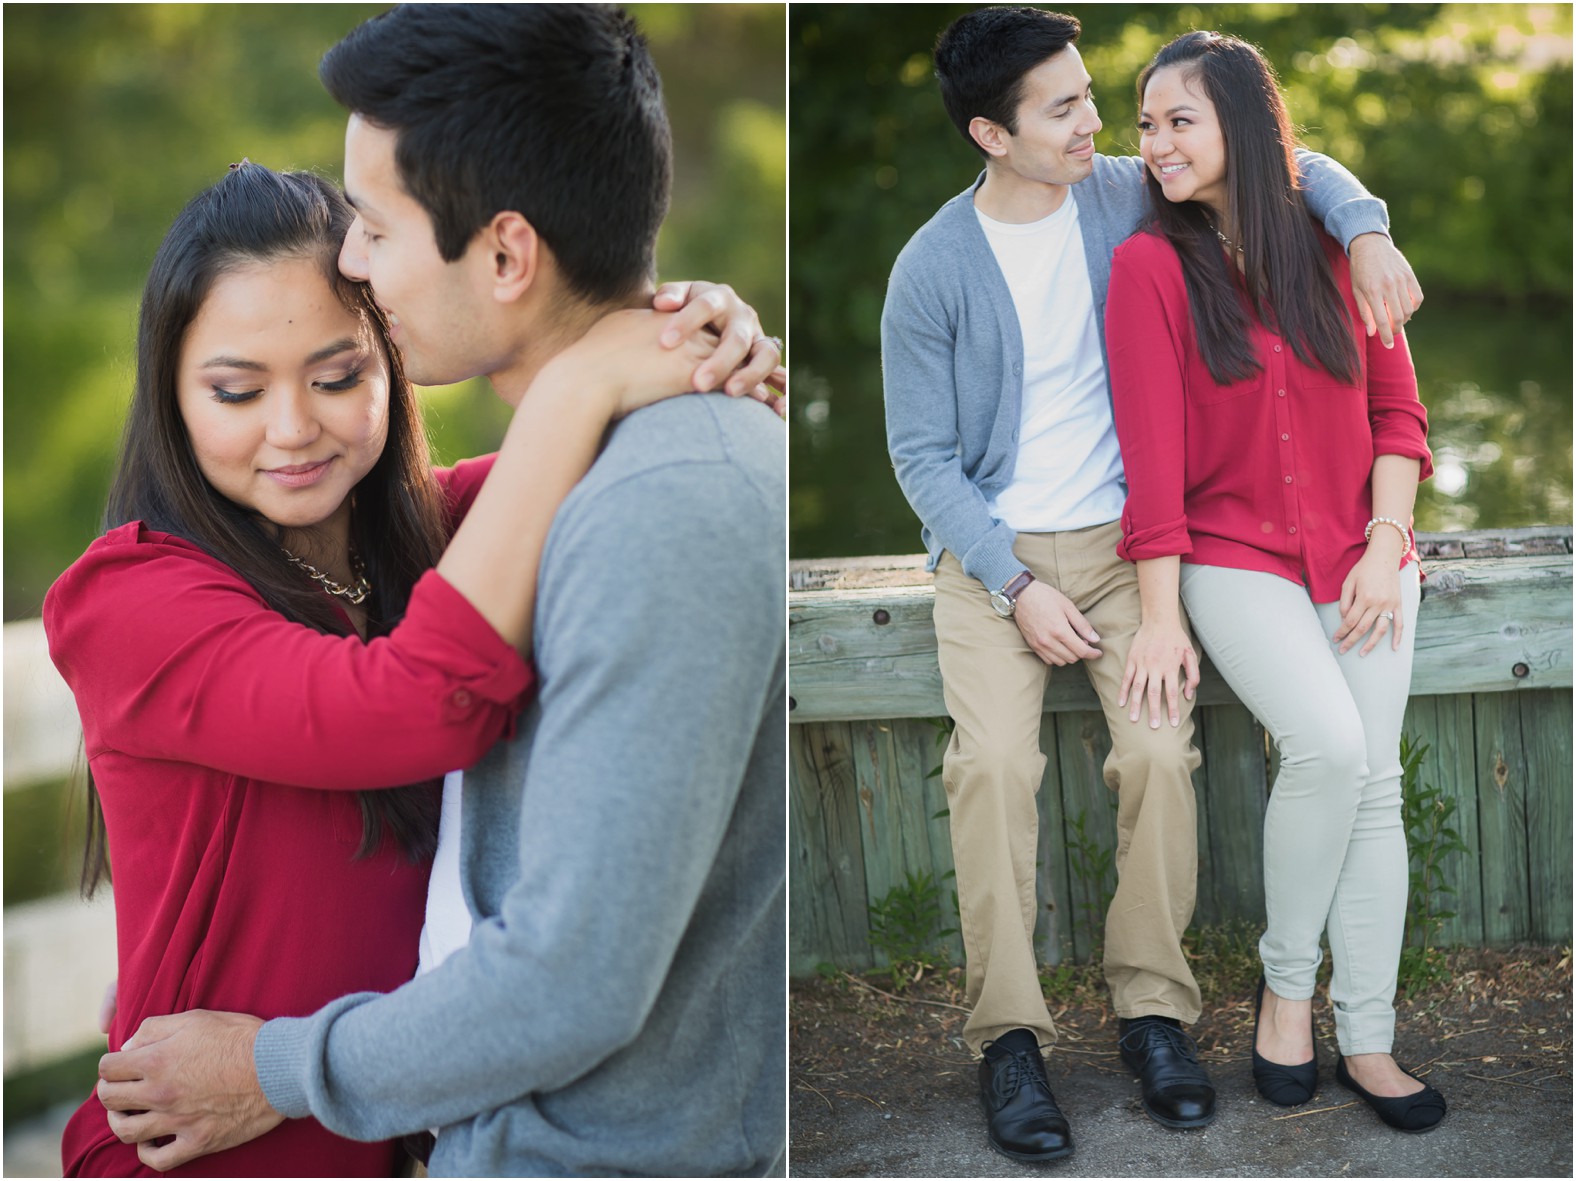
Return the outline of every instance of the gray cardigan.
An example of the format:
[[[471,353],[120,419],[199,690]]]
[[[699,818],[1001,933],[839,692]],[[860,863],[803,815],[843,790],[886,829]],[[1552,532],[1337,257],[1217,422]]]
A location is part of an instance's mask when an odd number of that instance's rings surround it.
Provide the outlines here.
[[[461,880],[476,926],[466,949],[390,994],[352,994],[307,1017],[266,1022],[253,1057],[268,1102],[289,1117],[313,1115],[338,1133],[367,1141],[440,1126],[430,1167],[434,1176],[622,1175],[764,1175],[780,1168],[786,1133],[785,697],[785,431],[768,409],[751,401],[699,396],[668,400],[627,418],[556,517],[543,558],[535,628],[542,692],[514,740],[501,743],[464,778]]]
[[[1016,460],[1022,396],[1023,343],[1012,298],[973,208],[973,195],[985,178],[983,172],[975,184],[949,201],[909,241],[893,266],[881,323],[883,378],[889,451],[900,486],[919,519],[932,570],[943,548],[957,556],[965,571],[994,592],[1025,569],[1012,552],[1015,531],[990,515],[989,501],[1010,482]],[[1069,189],[1077,208],[1103,353],[1105,309],[1112,253],[1147,216],[1142,163],[1138,158],[1095,155],[1093,175]],[[1386,209],[1342,166],[1322,155],[1301,151],[1297,158],[1303,172],[1308,208],[1343,245],[1364,232],[1388,232]]]

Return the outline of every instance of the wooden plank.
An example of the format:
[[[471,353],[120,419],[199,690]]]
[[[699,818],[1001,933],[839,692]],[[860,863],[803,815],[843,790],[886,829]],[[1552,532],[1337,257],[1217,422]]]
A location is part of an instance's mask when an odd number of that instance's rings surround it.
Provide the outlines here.
[[[867,900],[871,906],[882,902],[893,889],[906,889],[909,874],[929,872],[931,857],[922,786],[905,791],[892,722],[873,721],[850,723],[850,729],[860,821],[860,835],[865,871]],[[871,947],[877,966],[887,967],[887,958],[879,948]]]
[[[1073,937],[1074,907],[1069,887],[1069,859],[1065,840],[1062,777],[1055,715],[1045,713],[1041,720],[1039,743],[1046,762],[1036,801],[1038,826],[1037,837],[1036,895],[1038,909],[1035,937],[1040,963],[1054,965],[1073,960],[1076,954]],[[1063,671],[1061,679],[1071,679]],[[1053,669],[1052,680],[1058,675]]]
[[[1481,847],[1480,868],[1483,896],[1484,939],[1487,944],[1515,943],[1531,937],[1531,908],[1528,876],[1526,814],[1527,766],[1522,737],[1521,710],[1522,695],[1482,693],[1473,695],[1477,790]]]
[[[1531,938],[1544,943],[1569,943],[1572,932],[1572,694],[1568,691],[1547,691],[1521,696],[1523,745],[1528,767],[1527,796],[1528,867],[1531,884]]]
[[[1475,773],[1472,704],[1470,695],[1413,697],[1409,700],[1402,731],[1431,747],[1420,772],[1424,783],[1431,784],[1457,804],[1451,821],[1470,852],[1448,856],[1441,866],[1441,880],[1454,889],[1440,900],[1441,909],[1455,911],[1455,917],[1444,921],[1437,935],[1438,946],[1477,946],[1483,942],[1483,909],[1481,877],[1478,862],[1480,843],[1477,785]]]
[[[1193,710],[1194,731],[1193,742],[1201,757],[1200,765],[1192,774],[1196,816],[1196,839],[1198,862],[1196,902],[1191,927],[1219,924],[1223,917],[1215,882],[1216,860],[1210,836],[1210,818],[1213,801],[1212,793],[1208,789],[1209,764],[1202,757],[1207,747],[1207,712],[1200,708]]]
[[[865,968],[871,964],[866,890],[849,727],[845,722],[793,728],[791,735],[790,816],[791,852],[790,879],[797,879],[791,905],[798,913],[791,914],[790,970],[801,975],[810,972],[824,959],[849,968]]]
[[[1431,562],[1420,613],[1412,692],[1421,695],[1572,687],[1572,562],[1568,553],[1490,558],[1437,559]],[[933,593],[928,584],[858,589],[798,591],[790,594],[790,719],[797,722],[869,718],[927,717],[944,714],[931,613]],[[1098,705],[1085,677],[1049,677],[1045,705],[1052,712],[1095,709]],[[1230,691],[1206,662],[1199,700],[1204,706],[1234,702]]]
[[[1265,918],[1263,883],[1263,820],[1268,795],[1266,778],[1263,728],[1244,706],[1210,706],[1203,709],[1205,736],[1203,755],[1209,806],[1209,841],[1216,912],[1220,921],[1239,918],[1262,924]]]
[[[3,633],[4,743],[3,780],[5,790],[28,787],[45,781],[73,776],[81,748],[81,727],[73,695],[50,659],[42,620],[34,619],[5,624]]]
[[[941,774],[929,775],[930,770],[940,768],[944,746],[937,743],[938,730],[932,720],[897,722],[900,747],[908,750],[921,782],[928,828],[932,872],[941,892],[944,920],[943,927],[955,928],[941,943],[952,965],[963,965],[965,960],[956,900],[956,885],[950,827],[950,808]]]
[[[115,977],[117,968],[115,914],[110,890],[103,890],[88,904],[72,893],[4,907],[4,1071],[6,1075],[44,1066],[70,1054],[105,1048],[105,1037],[97,1030],[96,1017],[106,983]]]
[[[1114,891],[1116,878],[1114,864],[1098,876],[1097,863],[1102,856],[1115,857],[1117,794],[1104,784],[1103,766],[1112,744],[1102,712],[1056,713],[1055,721],[1063,816],[1063,826],[1073,942],[1077,960],[1088,961],[1103,942],[1103,932],[1109,893]],[[1084,853],[1074,846],[1078,839],[1074,823],[1082,816]]]
[[[928,584],[933,576],[925,569],[927,562],[924,554],[795,559],[790,562],[790,589],[795,590],[831,589]],[[1507,529],[1457,531],[1415,534],[1419,551],[1425,559],[1473,556],[1504,556],[1572,553],[1572,526],[1544,525]]]

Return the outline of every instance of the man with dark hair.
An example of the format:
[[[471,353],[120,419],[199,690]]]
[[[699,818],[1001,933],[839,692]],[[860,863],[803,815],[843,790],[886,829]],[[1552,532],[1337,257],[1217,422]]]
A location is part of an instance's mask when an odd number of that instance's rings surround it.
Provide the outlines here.
[[[1215,1092],[1181,1023],[1197,1021],[1202,1001],[1180,945],[1196,901],[1196,850],[1191,707],[1198,663],[1190,648],[1161,654],[1174,674],[1147,692],[1148,726],[1138,725],[1143,700],[1123,683],[1130,652],[1142,649],[1141,586],[1133,566],[1116,555],[1126,488],[1113,422],[1104,350],[1103,317],[1112,252],[1139,225],[1146,206],[1141,162],[1098,155],[1092,138],[1101,128],[1073,17],[1031,8],[997,7],[966,14],[940,34],[935,67],[947,113],[985,163],[984,173],[915,234],[895,262],[881,322],[889,449],[901,487],[921,521],[935,579],[935,626],[946,702],[956,725],[944,762],[971,1015],[963,1035],[980,1059],[980,1082],[992,1146],[1017,1160],[1055,1160],[1073,1151],[1070,1130],[1052,1095],[1041,1054],[1057,1037],[1040,989],[1035,948],[1038,789],[1045,763],[1038,738],[1048,667],[1082,664],[1102,704],[1113,742],[1103,778],[1118,794],[1115,896],[1106,918],[1104,968],[1119,1022],[1120,1055],[1142,1080],[1147,1114],[1170,1128],[1202,1127],[1214,1117]],[[1389,242],[1384,207],[1334,162],[1305,151],[1299,155],[1311,210],[1350,251],[1360,306],[1378,310],[1386,343],[1420,297],[1405,261]],[[1053,858],[1060,843],[1052,833],[1042,855]]]
[[[308,1017],[271,1020],[198,1012],[146,1021],[126,1050],[103,1060],[100,1091],[116,1131],[160,1170],[258,1136],[285,1118],[312,1115],[339,1134],[371,1141],[438,1128],[432,1175],[766,1175],[779,1168],[785,1140],[785,551],[783,431],[770,412],[746,399],[695,396],[668,400],[622,419],[556,519],[541,560],[533,652],[544,686],[514,739],[498,744],[444,799],[464,817],[455,868],[435,867],[419,976],[393,993],[347,995]],[[620,9],[589,5],[410,6],[363,24],[324,59],[323,81],[347,109],[345,189],[358,214],[341,254],[341,270],[370,283],[415,381],[434,385],[485,373],[503,398],[517,405],[544,364],[613,309],[650,305],[655,236],[667,207],[671,150],[658,77],[643,41]],[[739,379],[751,383],[777,363],[776,345],[761,345]]]

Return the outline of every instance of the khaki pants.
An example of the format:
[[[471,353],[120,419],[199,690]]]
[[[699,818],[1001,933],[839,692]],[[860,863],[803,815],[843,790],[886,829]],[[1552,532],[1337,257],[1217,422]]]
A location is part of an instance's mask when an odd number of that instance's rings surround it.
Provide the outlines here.
[[[1057,1039],[1041,990],[1033,941],[1036,912],[1037,794],[1046,760],[1038,744],[1044,689],[1051,670],[1026,643],[1013,620],[995,614],[986,589],[945,552],[936,571],[934,615],[946,704],[957,725],[943,761],[972,1012],[963,1034],[973,1052],[1011,1028],[1031,1028],[1045,1045]],[[1118,1016],[1162,1015],[1196,1022],[1201,1006],[1199,991],[1179,946],[1195,903],[1197,864],[1195,803],[1190,775],[1200,759],[1192,744],[1191,703],[1181,699],[1181,726],[1150,729],[1146,708],[1136,725],[1116,705],[1130,644],[1141,620],[1136,568],[1117,557],[1118,523],[1081,530],[1018,536],[1014,552],[1035,577],[1064,593],[1097,630],[1102,657],[1082,665],[1102,703],[1114,745],[1103,769],[1106,784],[1118,792],[1118,888],[1107,916],[1104,969]],[[1082,675],[1070,665],[1057,675]]]

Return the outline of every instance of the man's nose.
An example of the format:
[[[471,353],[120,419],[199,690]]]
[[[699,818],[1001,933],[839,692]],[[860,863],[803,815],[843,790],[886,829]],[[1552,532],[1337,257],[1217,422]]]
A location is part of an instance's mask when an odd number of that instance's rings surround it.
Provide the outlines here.
[[[342,274],[353,281],[366,282],[369,277],[364,248],[364,233],[359,215],[350,227],[339,254],[338,265]]]

